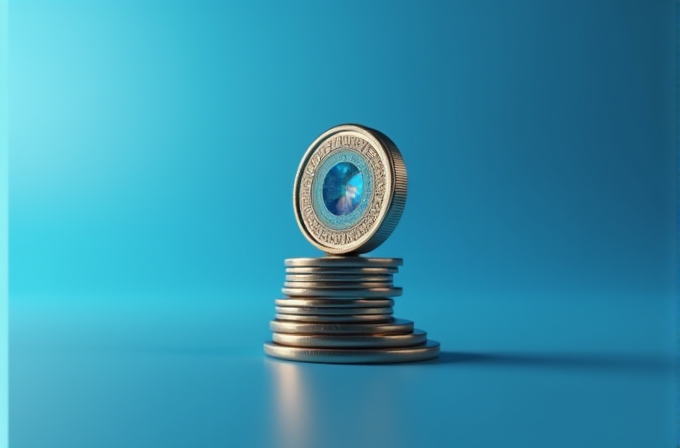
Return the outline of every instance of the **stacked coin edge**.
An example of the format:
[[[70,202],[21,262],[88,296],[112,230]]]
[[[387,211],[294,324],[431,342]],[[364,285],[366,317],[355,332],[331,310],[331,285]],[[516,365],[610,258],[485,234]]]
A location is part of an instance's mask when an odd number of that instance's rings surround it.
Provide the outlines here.
[[[404,262],[400,258],[376,258],[345,256],[327,256],[316,258],[293,258],[285,260],[286,270],[286,280],[282,291],[287,297],[275,300],[276,318],[269,323],[273,333],[272,340],[264,342],[264,350],[267,355],[277,358],[296,361],[328,363],[388,363],[421,361],[439,357],[439,342],[428,340],[426,332],[414,328],[413,322],[393,317],[393,298],[402,295],[402,289],[394,286],[393,277]]]

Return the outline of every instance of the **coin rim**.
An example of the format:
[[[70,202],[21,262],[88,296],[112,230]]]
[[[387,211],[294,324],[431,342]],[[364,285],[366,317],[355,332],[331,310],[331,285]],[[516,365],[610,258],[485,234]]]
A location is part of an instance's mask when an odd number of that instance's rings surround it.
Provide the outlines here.
[[[361,282],[353,281],[347,282],[325,281],[285,281],[283,287],[295,289],[337,289],[358,290],[378,288],[390,288],[394,287],[392,282]]]
[[[403,258],[372,257],[356,256],[352,255],[348,256],[329,255],[320,257],[304,257],[288,258],[283,261],[286,268],[345,268],[348,270],[354,268],[381,268],[398,267],[403,266]]]
[[[387,334],[365,335],[324,335],[280,333],[273,332],[272,337],[272,341],[280,345],[296,347],[319,348],[386,348],[409,347],[425,344],[427,340],[427,333],[419,329],[414,329],[412,333],[406,334]]]
[[[279,298],[275,300],[275,306],[290,307],[326,308],[346,308],[375,307],[394,307],[394,300],[390,298],[341,298],[319,297],[301,297],[297,296],[293,297]],[[301,305],[295,305],[296,302],[285,303],[289,301],[299,301]]]
[[[315,274],[285,274],[285,282],[308,283],[329,282],[352,283],[350,282],[369,283],[374,283],[391,284],[393,281],[393,275],[387,274],[382,276],[376,275],[363,275],[341,274],[327,274],[323,275]]]
[[[310,316],[314,315],[321,316],[338,316],[361,315],[393,315],[393,307],[328,307],[324,308],[318,307],[311,307],[301,306],[297,307],[287,306],[281,306],[275,305],[275,311],[277,314],[300,315],[305,315]]]
[[[327,298],[331,297],[344,298],[385,298],[398,297],[403,294],[403,287],[377,288],[353,289],[338,289],[328,288],[324,289],[316,288],[289,288],[285,287],[281,289],[283,294],[292,297],[314,297]]]
[[[317,323],[284,321],[274,320],[270,321],[270,328],[272,332],[299,334],[354,334],[358,335],[383,334],[409,334],[413,332],[414,328],[414,322],[409,320],[400,318],[393,318],[393,322],[383,323]],[[294,331],[281,331],[286,329]]]
[[[299,347],[278,344],[270,340],[264,342],[264,352],[271,357],[293,361],[325,363],[360,364],[380,364],[424,361],[436,358],[441,354],[441,347],[438,341],[428,339],[423,345],[404,347],[366,348],[352,348],[348,349],[334,348],[321,348]]]
[[[288,266],[285,270],[286,275],[315,275],[336,274],[361,275],[394,275],[398,273],[398,267],[394,266],[380,267],[346,267],[340,266],[334,267],[330,266],[324,267],[305,266],[301,267],[293,266]]]
[[[378,323],[391,323],[393,320],[392,314],[373,314],[341,315],[315,315],[295,314],[275,313],[275,319],[281,321],[305,323],[316,323],[320,324],[335,323],[359,324]]]

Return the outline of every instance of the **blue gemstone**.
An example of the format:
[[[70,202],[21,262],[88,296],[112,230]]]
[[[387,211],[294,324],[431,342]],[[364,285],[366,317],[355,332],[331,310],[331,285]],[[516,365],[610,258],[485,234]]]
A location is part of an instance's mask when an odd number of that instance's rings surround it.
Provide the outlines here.
[[[347,215],[356,209],[357,205],[361,202],[361,198],[363,191],[363,177],[360,171],[354,164],[347,162],[340,162],[331,168],[324,179],[323,188],[323,198],[325,205],[330,212],[337,216]]]

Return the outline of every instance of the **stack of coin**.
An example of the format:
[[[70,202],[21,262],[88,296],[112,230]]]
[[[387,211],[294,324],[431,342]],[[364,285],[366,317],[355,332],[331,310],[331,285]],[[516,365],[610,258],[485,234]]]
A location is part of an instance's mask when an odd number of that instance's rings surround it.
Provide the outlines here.
[[[265,352],[270,356],[297,361],[339,363],[378,363],[419,361],[437,357],[439,353],[439,342],[429,341],[425,332],[414,328],[413,322],[393,317],[393,297],[402,296],[402,289],[393,285],[393,277],[404,262],[400,258],[370,258],[354,256],[328,256],[318,258],[295,258],[286,260],[286,280],[282,291],[287,297],[276,300],[276,318],[269,323],[273,333],[272,341],[265,342]]]
[[[286,260],[286,281],[282,290],[286,297],[276,300],[276,318],[270,323],[274,338],[264,344],[265,353],[271,356],[296,361],[340,363],[373,363],[418,361],[439,356],[439,342],[427,340],[426,332],[414,329],[413,322],[393,317],[393,298],[402,295],[402,289],[393,285],[393,276],[404,262],[398,258],[371,258],[358,256],[376,248],[386,240],[395,228],[405,207],[407,188],[406,168],[400,152],[392,140],[379,131],[364,126],[347,124],[334,127],[325,132],[312,143],[303,157],[296,175],[293,192],[293,209],[301,232],[309,242],[328,255],[320,258],[295,258]]]

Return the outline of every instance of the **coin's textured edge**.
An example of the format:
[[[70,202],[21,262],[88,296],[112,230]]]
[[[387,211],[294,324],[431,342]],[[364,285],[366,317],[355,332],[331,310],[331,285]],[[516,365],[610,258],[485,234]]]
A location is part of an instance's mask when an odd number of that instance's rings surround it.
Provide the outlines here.
[[[396,348],[372,349],[361,348],[355,349],[313,348],[294,347],[278,344],[272,341],[265,341],[264,350],[267,355],[272,357],[294,361],[326,363],[360,364],[377,363],[394,363],[423,361],[438,357],[440,353],[440,344],[436,341],[429,340],[423,345],[410,347]]]
[[[393,315],[393,307],[376,307],[372,308],[366,307],[357,307],[353,308],[349,307],[343,308],[329,308],[307,307],[298,307],[278,306],[278,305],[274,307],[277,314],[308,315],[335,316],[366,315]]]
[[[355,255],[327,255],[320,257],[300,257],[284,259],[284,264],[286,268],[305,267],[309,268],[318,267],[322,267],[343,269],[347,271],[358,268],[386,268],[402,266],[404,262],[402,258],[367,257]]]
[[[394,303],[394,299],[384,298],[351,298],[347,299],[337,298],[309,298],[299,297],[295,298],[288,297],[275,300],[275,306],[282,306],[320,308],[341,308],[364,307],[393,307]]]
[[[412,334],[387,335],[383,334],[373,335],[307,335],[301,334],[279,333],[274,332],[272,335],[272,341],[278,344],[295,347],[324,348],[343,348],[347,349],[366,348],[410,347],[425,344],[427,340],[427,333],[418,329],[414,329]]]
[[[413,322],[405,319],[393,318],[393,321],[388,323],[317,323],[297,322],[274,320],[270,321],[270,328],[273,332],[282,333],[307,334],[354,334],[358,335],[379,334],[409,334],[413,332],[414,326]]]
[[[404,161],[400,151],[391,139],[381,132],[374,129],[366,128],[371,132],[375,134],[383,145],[388,148],[387,152],[391,160],[392,175],[393,183],[391,205],[386,214],[378,230],[361,248],[361,253],[365,253],[373,250],[382,244],[392,233],[399,222],[404,210],[407,196],[407,174]]]

